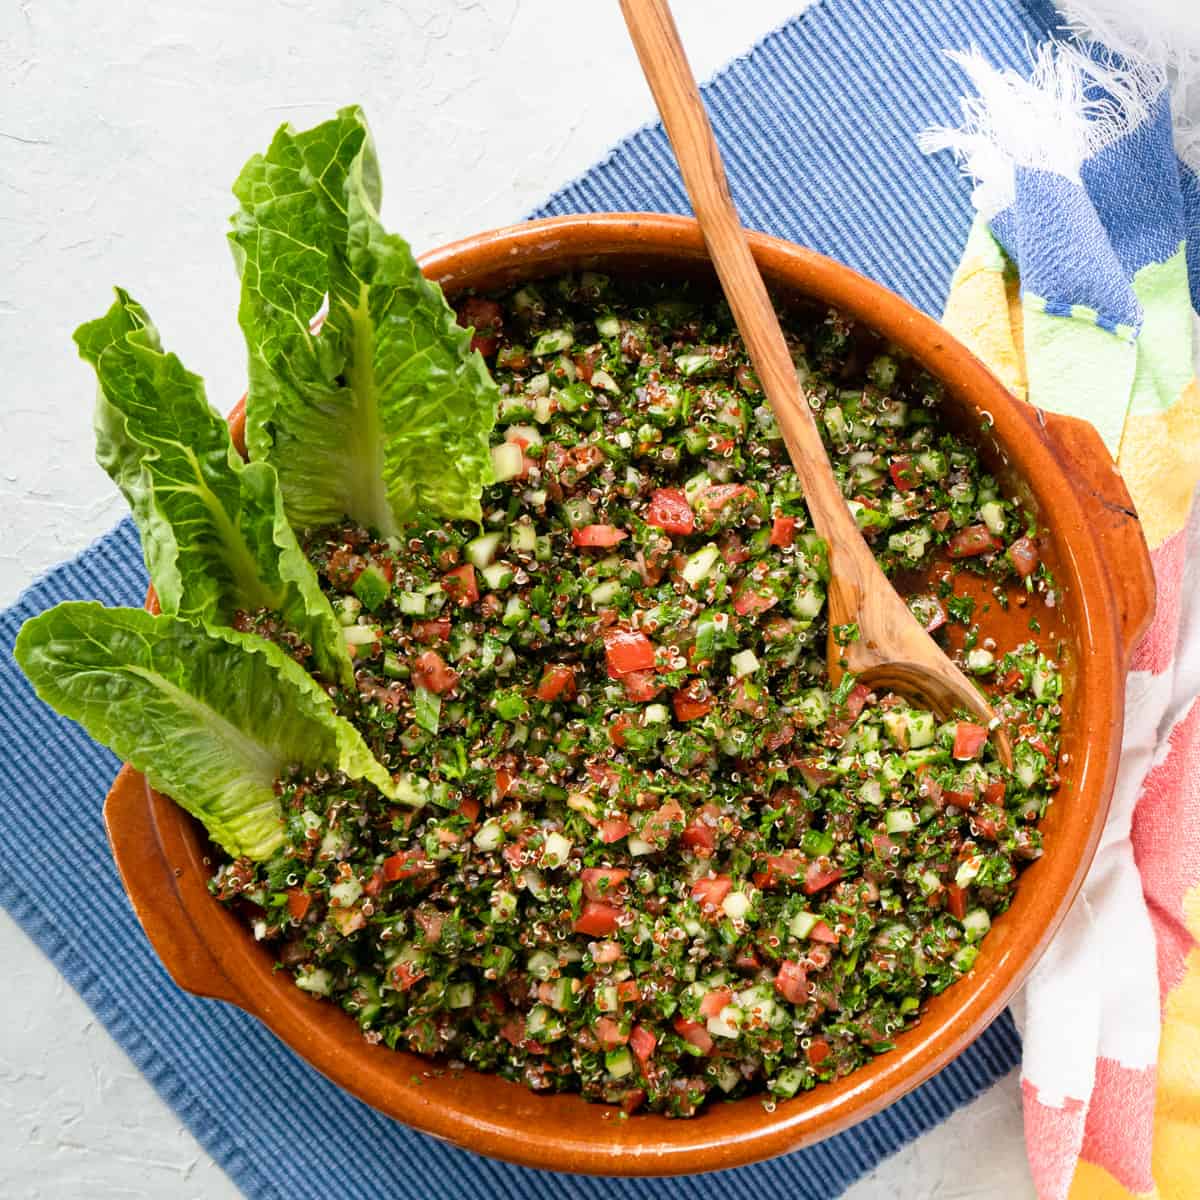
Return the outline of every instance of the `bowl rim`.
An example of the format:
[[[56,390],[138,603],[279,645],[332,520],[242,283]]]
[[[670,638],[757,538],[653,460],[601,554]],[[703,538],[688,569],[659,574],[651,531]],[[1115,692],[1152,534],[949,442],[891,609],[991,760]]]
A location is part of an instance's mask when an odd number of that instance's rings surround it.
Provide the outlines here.
[[[811,250],[756,232],[750,244],[769,282],[836,306],[886,334],[947,384],[955,404],[977,421],[990,416],[989,437],[1029,487],[1059,553],[1082,700],[1073,716],[1071,823],[1057,832],[1050,852],[1025,872],[1026,884],[984,942],[975,968],[929,1005],[930,1016],[897,1037],[897,1047],[839,1081],[824,1084],[767,1112],[758,1096],[716,1106],[685,1122],[642,1113],[621,1121],[574,1095],[538,1095],[507,1081],[470,1071],[441,1073],[414,1055],[367,1045],[349,1015],[296,989],[242,924],[209,896],[204,851],[190,818],[128,766],[118,778],[105,813],[119,866],[137,913],[170,972],[188,990],[229,1000],[253,1013],[319,1071],[361,1099],[412,1127],[483,1154],[542,1169],[609,1175],[687,1174],[744,1165],[821,1140],[879,1111],[943,1067],[991,1023],[1032,968],[1067,912],[1098,845],[1113,788],[1123,720],[1124,646],[1119,607],[1097,535],[1041,413],[1010,395],[981,362],[935,322],[886,288]],[[618,255],[664,262],[664,274],[707,259],[697,225],[690,218],[638,213],[571,215],[524,223],[464,238],[420,257],[421,268],[451,294],[473,283],[485,288],[506,274],[526,279]],[[1007,921],[1020,912],[1026,928]]]

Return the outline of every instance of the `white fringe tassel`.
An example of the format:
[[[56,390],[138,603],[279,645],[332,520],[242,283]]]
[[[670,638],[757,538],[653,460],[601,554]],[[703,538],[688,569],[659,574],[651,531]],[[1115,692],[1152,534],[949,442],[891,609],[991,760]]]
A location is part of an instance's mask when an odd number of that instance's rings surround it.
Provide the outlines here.
[[[966,73],[977,94],[961,101],[963,121],[958,129],[942,127],[922,131],[917,142],[924,153],[953,150],[965,173],[975,181],[973,204],[987,219],[1009,206],[1015,199],[1015,167],[1020,166],[1055,172],[1078,184],[1083,162],[1143,122],[1166,83],[1164,69],[1140,59],[1117,65],[1110,57],[1098,61],[1065,44],[1051,41],[1037,47],[1030,77],[990,65],[978,50],[946,52]],[[1096,85],[1107,94],[1101,99],[1088,98],[1087,91]]]

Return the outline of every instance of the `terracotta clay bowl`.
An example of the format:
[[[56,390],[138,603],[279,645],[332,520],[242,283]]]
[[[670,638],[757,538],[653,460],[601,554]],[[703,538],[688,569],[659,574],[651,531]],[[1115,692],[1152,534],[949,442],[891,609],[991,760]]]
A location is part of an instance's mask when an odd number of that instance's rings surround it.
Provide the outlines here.
[[[1071,903],[1096,849],[1114,784],[1122,728],[1124,678],[1130,650],[1150,619],[1155,594],[1147,549],[1126,490],[1097,434],[1083,422],[1042,412],[1014,399],[981,363],[930,319],[892,293],[827,258],[780,240],[751,234],[754,253],[773,292],[837,306],[907,350],[946,385],[945,417],[978,446],[988,467],[1032,505],[1046,531],[1043,550],[1060,586],[1058,635],[1066,642],[1061,788],[1043,823],[1045,854],[1022,875],[1011,909],[996,921],[970,974],[928,1003],[920,1023],[898,1036],[896,1048],[839,1082],[822,1085],[767,1112],[758,1097],[711,1106],[689,1121],[640,1114],[627,1119],[571,1095],[541,1096],[497,1077],[445,1068],[410,1054],[367,1044],[348,1014],[297,989],[286,974],[273,971],[271,952],[207,892],[213,856],[199,826],[128,766],[120,772],[104,811],[114,854],[137,916],[170,974],[185,990],[230,1002],[254,1014],[314,1067],[359,1098],[409,1126],[483,1154],[541,1168],[610,1175],[684,1174],[734,1167],[813,1143],[878,1111],[930,1076],[966,1047],[998,1015],[1045,948]],[[673,278],[711,275],[699,230],[693,220],[645,213],[559,217],[483,234],[426,254],[422,269],[452,296],[468,289],[487,290],[575,268]],[[1024,610],[1008,644],[1026,639]],[[235,410],[230,423],[240,439],[242,414]]]

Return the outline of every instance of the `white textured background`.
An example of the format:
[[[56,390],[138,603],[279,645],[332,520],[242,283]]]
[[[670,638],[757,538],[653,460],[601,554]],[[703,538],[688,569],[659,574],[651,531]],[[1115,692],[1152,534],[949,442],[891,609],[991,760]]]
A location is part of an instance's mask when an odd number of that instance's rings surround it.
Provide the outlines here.
[[[223,240],[231,180],[282,120],[311,125],[342,104],[361,101],[370,117],[384,167],[387,220],[419,250],[520,217],[653,113],[613,0],[362,0],[161,0],[153,4],[5,0],[0,9],[0,326],[5,365],[0,391],[0,605],[10,603],[37,575],[112,526],[125,506],[92,459],[90,374],[75,357],[70,331],[108,306],[111,285],[121,283],[148,306],[168,346],[207,379],[213,403],[226,408],[241,394],[243,373],[234,274]],[[0,1196],[224,1200],[238,1194],[30,942],[0,913]],[[1014,1076],[850,1191],[851,1200],[1019,1200],[1032,1194],[1021,1142],[1019,1094]],[[704,76],[804,5],[802,0],[676,0],[677,16],[697,72]]]

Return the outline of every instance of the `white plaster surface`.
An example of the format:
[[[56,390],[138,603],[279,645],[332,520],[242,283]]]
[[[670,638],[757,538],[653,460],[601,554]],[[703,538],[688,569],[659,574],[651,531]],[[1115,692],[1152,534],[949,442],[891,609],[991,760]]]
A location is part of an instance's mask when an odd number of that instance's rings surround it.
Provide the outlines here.
[[[69,333],[108,305],[110,285],[120,282],[147,304],[170,347],[207,379],[213,403],[228,407],[242,390],[235,279],[223,238],[231,182],[244,159],[284,120],[312,124],[341,104],[361,102],[370,117],[386,175],[385,218],[419,249],[519,218],[653,113],[613,0],[230,0],[82,3],[65,0],[8,0],[0,6],[0,338],[6,364],[0,390],[0,604],[10,603],[37,575],[111,527],[125,507],[92,458],[90,374],[75,357]],[[221,1200],[238,1194],[47,962],[6,915],[0,914],[0,1194],[7,1198]],[[1019,1094],[1014,1076],[850,1189],[851,1200],[1019,1200],[1032,1194],[1021,1141]],[[698,73],[705,75],[805,4],[803,0],[676,0],[677,17]]]

